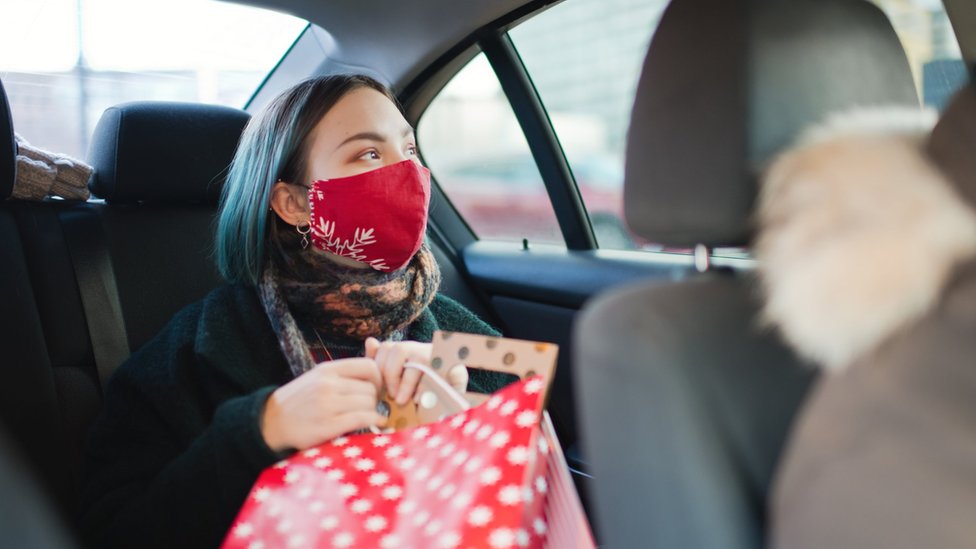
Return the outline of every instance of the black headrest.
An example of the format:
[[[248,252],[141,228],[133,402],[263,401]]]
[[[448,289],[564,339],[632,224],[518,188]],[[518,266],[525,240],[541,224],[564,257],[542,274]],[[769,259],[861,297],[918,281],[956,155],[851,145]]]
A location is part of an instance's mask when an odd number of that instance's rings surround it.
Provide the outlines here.
[[[249,115],[245,111],[222,106],[169,102],[133,102],[119,105],[106,110],[96,126],[88,153],[88,160],[96,170],[90,190],[97,196],[111,202],[171,202],[198,201],[214,203],[218,200],[220,189]]]
[[[0,201],[7,198],[13,193],[13,187],[16,176],[16,156],[17,150],[11,112],[6,94],[0,81]]]
[[[820,120],[829,112],[859,105],[902,104],[918,105],[912,74],[898,38],[885,15],[866,0],[673,0],[664,14],[651,43],[639,82],[628,137],[625,182],[625,216],[632,230],[653,242],[677,246],[739,246],[747,244],[751,235],[750,217],[756,192],[757,175],[768,160],[792,140],[803,127]]]

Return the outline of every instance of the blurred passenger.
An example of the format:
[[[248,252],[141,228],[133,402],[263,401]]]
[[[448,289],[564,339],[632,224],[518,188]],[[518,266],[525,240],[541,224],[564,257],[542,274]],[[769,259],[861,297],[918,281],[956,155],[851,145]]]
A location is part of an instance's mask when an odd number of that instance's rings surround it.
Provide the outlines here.
[[[303,450],[349,432],[384,424],[385,417],[377,411],[378,397],[385,391],[402,404],[413,398],[420,374],[402,367],[408,361],[430,363],[432,331],[439,329],[485,334],[498,333],[452,299],[437,294],[441,278],[436,261],[424,241],[430,190],[429,172],[419,163],[414,135],[389,90],[366,76],[331,76],[304,81],[279,96],[247,125],[224,187],[216,232],[216,262],[228,284],[177,314],[165,329],[121,366],[109,383],[104,410],[94,427],[87,452],[82,494],[86,535],[95,548],[217,547],[261,471],[296,450]],[[472,374],[470,390],[491,392],[501,385],[495,376]],[[461,391],[468,385],[468,373],[459,367],[450,382]]]
[[[976,92],[971,86],[962,91],[930,135],[931,118],[914,111],[877,110],[846,113],[811,133],[802,145],[781,157],[771,168],[762,192],[757,255],[767,295],[766,317],[779,328],[798,351],[824,367],[825,374],[801,413],[779,470],[772,508],[772,547],[787,549],[828,548],[959,548],[976,546],[976,347],[976,101]]]

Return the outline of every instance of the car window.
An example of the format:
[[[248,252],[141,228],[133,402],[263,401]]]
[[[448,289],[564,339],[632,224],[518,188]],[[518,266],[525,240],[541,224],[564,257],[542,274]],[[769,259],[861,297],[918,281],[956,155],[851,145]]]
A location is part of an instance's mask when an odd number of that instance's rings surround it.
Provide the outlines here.
[[[163,3],[147,3],[124,0],[46,0],[33,2],[6,2],[0,20],[0,76],[3,80],[18,133],[36,146],[83,158],[94,126],[106,107],[133,100],[167,100],[212,103],[243,108],[254,91],[308,24],[302,19],[266,10],[211,0],[173,0]]]
[[[431,103],[418,123],[417,134],[419,148],[436,181],[476,235],[481,239],[512,240],[527,239],[532,242],[565,244],[555,214],[539,171],[512,108],[484,54],[479,53],[451,80]]]
[[[967,71],[961,56],[960,49],[942,2],[938,0],[871,0],[885,12],[899,36],[908,58],[912,69],[919,95],[924,104],[941,111],[949,99],[967,80]]]
[[[637,82],[650,39],[668,0],[570,0],[559,4],[511,30],[509,34],[540,96],[562,146],[588,212],[598,245],[602,248],[633,249],[646,244],[629,232],[622,218],[623,163],[626,135]]]

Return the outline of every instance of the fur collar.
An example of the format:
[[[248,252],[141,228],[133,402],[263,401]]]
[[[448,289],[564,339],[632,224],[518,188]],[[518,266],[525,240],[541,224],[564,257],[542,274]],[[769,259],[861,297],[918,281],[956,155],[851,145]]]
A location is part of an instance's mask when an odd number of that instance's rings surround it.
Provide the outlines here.
[[[801,354],[830,370],[839,370],[875,348],[901,328],[924,316],[935,304],[954,266],[976,255],[976,214],[960,197],[951,184],[922,151],[935,116],[930,112],[891,107],[841,113],[804,135],[799,144],[776,159],[763,180],[758,203],[758,235],[755,250],[765,298],[763,321],[779,327],[788,342]]]

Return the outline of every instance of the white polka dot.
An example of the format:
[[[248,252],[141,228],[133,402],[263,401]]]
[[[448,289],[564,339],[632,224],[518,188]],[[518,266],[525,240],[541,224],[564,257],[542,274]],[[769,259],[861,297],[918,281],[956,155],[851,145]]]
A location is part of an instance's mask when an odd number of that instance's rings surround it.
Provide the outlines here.
[[[522,497],[523,501],[527,503],[531,503],[534,497],[534,493],[531,488],[527,487],[522,487]]]
[[[288,540],[287,545],[289,549],[296,549],[305,545],[306,540],[304,536],[300,534],[292,535]]]
[[[511,400],[504,403],[501,407],[499,411],[502,416],[507,416],[512,414],[518,408],[518,404],[515,400]]]
[[[424,534],[428,536],[432,536],[437,534],[441,530],[442,526],[440,521],[436,520],[431,520],[424,528]]]
[[[493,410],[497,408],[502,402],[502,397],[495,395],[488,400],[485,407],[489,410]]]
[[[294,483],[300,479],[300,475],[294,471],[289,471],[284,477],[284,483],[290,484]]]
[[[517,446],[510,449],[506,455],[506,458],[509,463],[516,466],[523,465],[528,462],[529,456],[530,454],[528,449],[523,446]]]
[[[304,486],[296,494],[299,499],[307,499],[312,496],[314,492],[312,488],[308,486]]]
[[[453,453],[455,449],[455,445],[453,443],[449,443],[440,448],[439,455],[442,458],[446,458]]]
[[[479,477],[479,481],[482,485],[487,486],[495,484],[501,477],[501,470],[497,467],[492,466],[482,472]]]
[[[387,458],[392,459],[396,458],[403,454],[404,450],[401,446],[392,446],[386,450],[385,455]]]
[[[521,487],[514,485],[507,485],[500,490],[498,494],[498,499],[501,504],[511,506],[516,505],[522,501]]]
[[[535,394],[542,390],[543,386],[543,380],[535,378],[527,382],[524,387],[524,392],[527,394]]]
[[[356,470],[363,472],[367,472],[375,468],[375,463],[371,459],[366,458],[356,461],[355,466]]]
[[[416,480],[422,481],[426,480],[431,474],[431,470],[426,467],[422,467],[417,469],[413,476]]]
[[[504,447],[508,443],[510,439],[510,435],[505,431],[499,431],[493,435],[489,441],[489,445],[493,448],[498,449]]]
[[[362,449],[358,447],[354,446],[350,446],[343,451],[343,455],[347,458],[352,459],[359,457],[362,453]]]
[[[522,428],[528,428],[538,423],[538,416],[534,411],[530,410],[526,410],[519,413],[516,417],[515,421],[516,425]]]
[[[245,522],[237,525],[234,529],[233,536],[240,538],[244,538],[248,537],[253,534],[254,530],[253,526],[249,522]]]
[[[428,435],[431,430],[427,427],[419,427],[413,432],[412,437],[413,439],[418,440],[422,439]]]
[[[342,446],[348,443],[348,439],[349,438],[340,436],[340,437],[335,438],[332,442],[333,445],[338,446]]]
[[[464,471],[469,474],[473,473],[481,468],[483,463],[482,459],[476,456],[472,456],[467,462],[464,467]]]
[[[247,547],[249,549],[265,549],[265,545],[263,541],[257,540],[256,541],[252,541]]]
[[[432,449],[436,448],[443,443],[443,437],[437,435],[433,435],[426,443],[426,447]]]
[[[428,521],[430,517],[430,513],[422,510],[414,515],[413,524],[418,527],[424,524]]]
[[[438,494],[440,499],[447,499],[451,497],[456,491],[455,485],[449,483],[441,488]]]
[[[493,530],[490,535],[488,540],[490,545],[493,549],[507,549],[512,547],[515,542],[515,535],[509,528],[500,528],[499,529]]]
[[[343,532],[335,536],[332,541],[334,547],[342,549],[352,546],[355,540],[352,534],[347,532]]]
[[[475,433],[475,438],[480,441],[486,440],[493,432],[493,428],[489,425],[484,425]]]
[[[549,446],[545,438],[540,438],[538,443],[539,451],[544,455],[548,454],[549,450]]]
[[[372,503],[367,500],[363,499],[359,499],[354,501],[350,505],[350,509],[353,513],[358,514],[363,514],[371,510],[373,506]]]
[[[321,501],[315,501],[309,506],[309,510],[314,513],[318,513],[324,510],[325,504]]]
[[[545,522],[541,519],[536,518],[533,522],[533,528],[537,535],[541,536],[545,534],[547,530],[547,526]]]
[[[454,497],[451,502],[451,504],[454,508],[461,509],[467,508],[470,504],[472,500],[472,496],[470,494],[462,492]]]
[[[477,506],[468,513],[467,522],[473,526],[480,527],[489,523],[493,519],[493,514],[490,508],[486,506]]]
[[[383,499],[388,500],[396,500],[402,496],[402,489],[398,486],[387,486],[382,492]]]
[[[327,457],[320,457],[313,462],[313,466],[320,469],[324,469],[332,464],[332,460]]]
[[[541,494],[546,494],[548,487],[547,482],[544,477],[540,476],[535,479],[535,487],[537,491]]]
[[[312,448],[307,450],[302,453],[303,456],[306,457],[310,458],[318,456],[320,453],[320,449],[318,448]]]
[[[380,545],[381,549],[395,549],[401,547],[401,540],[396,534],[390,534],[383,537],[380,541]]]
[[[270,497],[271,493],[269,489],[264,487],[258,489],[254,492],[252,496],[254,500],[260,503],[264,502]]]
[[[456,467],[460,466],[467,460],[468,456],[468,452],[464,450],[460,450],[455,454],[451,458],[450,462]]]
[[[439,536],[436,542],[436,549],[456,549],[459,545],[461,541],[461,538],[459,534],[455,532],[446,532]]]
[[[416,464],[416,458],[406,458],[402,460],[396,465],[401,469],[406,470],[412,469]]]
[[[390,437],[381,435],[381,436],[374,437],[372,441],[372,445],[376,447],[383,447],[389,444],[390,440]]]
[[[341,485],[339,492],[342,498],[347,498],[352,497],[358,493],[358,488],[353,484],[347,484],[349,483]]]
[[[366,531],[371,532],[378,532],[386,528],[387,522],[385,518],[379,515],[375,515],[368,518],[364,523],[364,527]]]
[[[460,428],[464,423],[467,418],[463,415],[459,414],[451,418],[449,422],[449,426],[455,429]]]
[[[319,525],[322,530],[329,531],[335,529],[339,525],[339,521],[337,517],[333,516],[327,516],[320,521]]]
[[[516,542],[519,547],[528,547],[530,542],[530,534],[524,529],[519,529],[516,533]]]
[[[397,508],[397,513],[402,514],[410,514],[415,510],[417,506],[416,502],[411,500],[407,500],[399,504]]]
[[[387,483],[389,479],[389,475],[382,472],[378,472],[371,475],[368,480],[369,484],[373,486],[381,486]]]
[[[345,475],[343,471],[338,469],[334,469],[326,472],[325,477],[329,480],[334,481],[338,481],[343,479]]]
[[[437,490],[444,482],[444,478],[438,475],[433,477],[428,481],[426,485],[428,490],[433,491]]]

